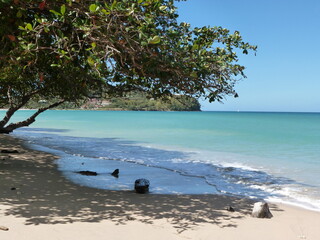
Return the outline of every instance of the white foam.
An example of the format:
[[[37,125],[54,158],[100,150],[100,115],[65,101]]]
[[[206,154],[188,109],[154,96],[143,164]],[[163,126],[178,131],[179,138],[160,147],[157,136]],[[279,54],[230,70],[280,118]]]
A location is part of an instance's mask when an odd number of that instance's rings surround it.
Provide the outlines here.
[[[306,209],[320,212],[320,200],[318,199],[312,198],[308,196],[303,194],[303,189],[299,188],[295,188],[291,186],[283,187],[274,190],[274,186],[262,186],[252,185],[251,187],[255,189],[259,189],[270,193],[270,197],[269,195],[265,200],[270,202],[287,204],[290,205],[303,208]]]
[[[309,210],[314,211],[320,212],[320,204],[315,203],[315,205],[312,200],[308,199],[307,201],[302,201],[302,202],[298,200],[292,199],[294,200],[286,200],[281,198],[273,197],[269,197],[265,199],[265,200],[272,203],[280,203],[297,207]]]
[[[200,163],[220,166],[226,168],[231,167],[251,171],[258,171],[262,169],[250,166],[249,165],[236,160],[245,158],[247,157],[240,154],[196,150],[171,147],[173,148],[163,147],[164,150],[182,151],[188,155],[188,158],[173,158],[170,160],[174,163]],[[274,185],[252,185],[251,188],[260,190],[271,194],[265,199],[271,202],[276,202],[288,204],[316,211],[320,211],[320,200],[307,196],[309,189],[304,192],[301,186],[282,186],[276,189]],[[68,155],[68,154],[61,151],[37,145],[31,145],[34,149],[48,152],[62,156],[61,163],[65,165],[63,170],[60,166],[60,170],[69,171],[74,171],[74,161],[80,161],[76,158],[82,158],[81,161],[85,159],[83,155],[77,154]],[[124,158],[118,159],[111,159],[107,157],[99,157],[100,160],[114,160],[132,163],[144,164],[151,165],[141,159],[128,159]],[[228,190],[224,189],[219,191],[224,194],[228,194]],[[246,185],[245,181],[241,180],[235,183]],[[221,188],[225,187],[219,185],[219,178],[216,185]],[[99,163],[95,166],[92,166],[99,170]],[[148,148],[154,148],[156,147],[149,144]],[[121,189],[125,189],[123,185],[119,187]],[[177,172],[177,170],[173,168],[173,172]],[[86,161],[86,166],[90,163]],[[253,198],[257,196],[249,196]]]
[[[240,154],[214,151],[202,150],[189,148],[185,148],[178,146],[165,146],[156,144],[152,144],[148,143],[149,144],[134,144],[134,145],[164,150],[169,151],[178,151],[186,153],[189,157],[188,159],[184,158],[185,159],[174,158],[173,161],[177,163],[182,162],[184,163],[189,162],[196,163],[213,164],[217,166],[226,167],[232,167],[252,171],[260,171],[266,168],[259,166],[252,166],[244,162],[253,162],[258,158],[256,157],[248,156]],[[252,161],[247,161],[249,159]],[[262,160],[258,162],[263,162]]]

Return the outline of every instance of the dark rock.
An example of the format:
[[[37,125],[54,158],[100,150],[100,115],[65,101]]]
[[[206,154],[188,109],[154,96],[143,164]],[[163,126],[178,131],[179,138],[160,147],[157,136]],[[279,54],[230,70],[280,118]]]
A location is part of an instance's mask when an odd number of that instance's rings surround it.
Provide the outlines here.
[[[127,216],[127,220],[131,221],[136,220],[136,218],[129,216]]]
[[[11,190],[16,190],[16,188],[14,187],[12,187]]]
[[[135,182],[135,190],[137,193],[141,193],[143,194],[149,192],[149,188],[150,184],[149,180],[145,179],[137,179]]]
[[[229,206],[225,209],[230,212],[235,212],[235,209],[233,207]]]
[[[97,172],[91,171],[78,171],[77,173],[88,176],[96,176],[99,174]]]
[[[1,153],[20,153],[16,150],[10,150],[5,149],[1,150]]]
[[[224,170],[222,171],[227,172],[231,172],[235,170],[235,168],[233,167],[227,167],[222,169]]]
[[[117,178],[119,177],[119,169],[115,169],[111,174],[113,176]]]
[[[272,218],[273,216],[269,209],[268,203],[264,202],[256,202],[254,205],[252,212],[252,217],[259,218]]]

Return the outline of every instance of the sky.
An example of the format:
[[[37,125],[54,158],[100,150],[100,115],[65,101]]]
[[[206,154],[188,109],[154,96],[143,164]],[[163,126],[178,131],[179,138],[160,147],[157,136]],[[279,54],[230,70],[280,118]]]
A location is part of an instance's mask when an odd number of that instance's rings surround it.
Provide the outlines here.
[[[245,73],[247,77],[239,82],[236,87],[239,98],[228,97],[224,100],[224,104],[201,101],[202,110],[213,111],[259,111],[292,112],[320,112],[320,0],[190,0],[177,3],[179,20],[190,23],[192,27],[211,26],[221,26],[232,31],[240,31],[244,41],[259,47],[256,56],[252,53],[248,55],[241,55],[238,62],[246,67]]]

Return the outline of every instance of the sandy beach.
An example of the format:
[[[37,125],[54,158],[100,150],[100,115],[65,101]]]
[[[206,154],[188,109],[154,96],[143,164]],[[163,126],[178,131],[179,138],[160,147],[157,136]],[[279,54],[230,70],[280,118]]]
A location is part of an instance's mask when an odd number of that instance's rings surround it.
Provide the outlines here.
[[[250,216],[253,202],[247,199],[241,199],[218,195],[143,195],[128,191],[109,191],[90,188],[77,185],[65,179],[57,169],[54,162],[57,157],[46,153],[27,149],[21,140],[5,135],[0,135],[0,150],[5,149],[16,150],[20,153],[0,153],[0,226],[8,228],[8,231],[0,230],[0,236],[1,240],[74,239],[180,239],[231,239],[290,240],[299,239],[318,240],[320,236],[320,213],[281,204],[271,204],[272,219],[257,219]],[[229,206],[235,207],[236,212],[230,212],[225,210]]]

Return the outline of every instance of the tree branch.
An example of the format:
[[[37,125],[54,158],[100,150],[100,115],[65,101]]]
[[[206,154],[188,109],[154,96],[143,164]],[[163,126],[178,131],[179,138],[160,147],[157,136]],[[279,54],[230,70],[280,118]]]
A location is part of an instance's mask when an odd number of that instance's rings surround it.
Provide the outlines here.
[[[27,119],[23,121],[15,123],[12,123],[8,125],[8,126],[1,129],[0,127],[0,133],[9,133],[16,129],[21,127],[25,127],[28,126],[34,122],[35,122],[36,117],[41,113],[47,110],[58,106],[65,102],[65,100],[61,100],[61,101],[54,103],[46,107],[38,109],[34,114]]]

